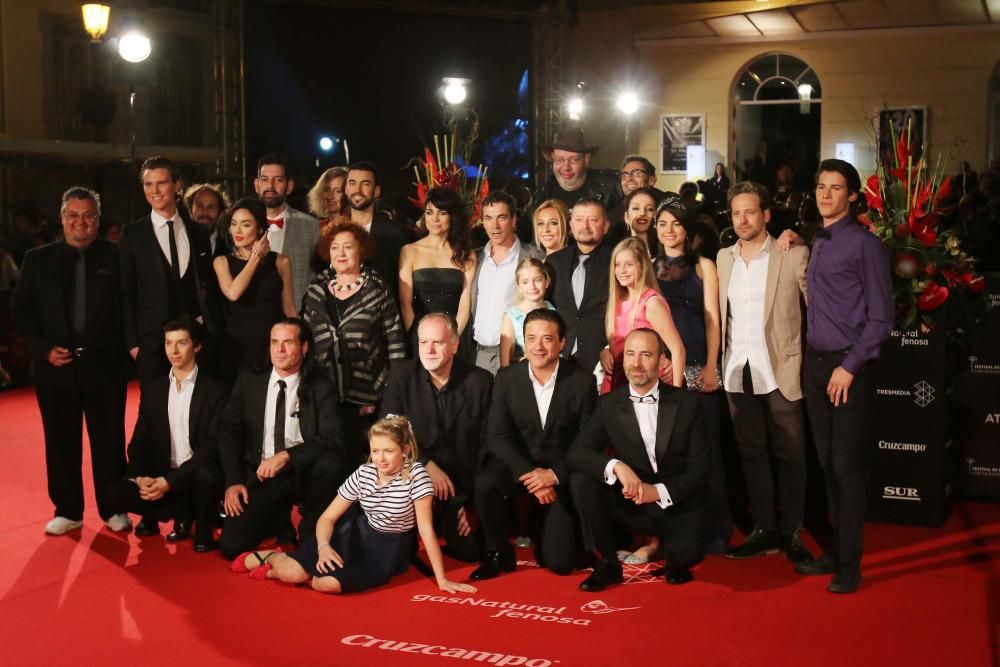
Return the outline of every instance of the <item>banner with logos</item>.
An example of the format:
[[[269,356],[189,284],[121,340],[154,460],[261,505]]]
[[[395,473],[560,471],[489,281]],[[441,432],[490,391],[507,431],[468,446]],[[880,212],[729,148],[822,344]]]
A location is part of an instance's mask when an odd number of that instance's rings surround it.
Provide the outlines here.
[[[1000,273],[986,273],[987,293],[993,309],[985,325],[975,335],[971,351],[964,364],[957,369],[954,394],[956,407],[955,437],[958,455],[955,476],[956,492],[964,496],[994,499],[1000,499]]]
[[[874,397],[869,433],[871,462],[867,519],[884,522],[938,527],[944,521],[949,488],[946,482],[945,394],[946,362],[944,336],[938,332],[924,333],[918,330],[894,330],[891,337],[882,347],[880,359],[875,366]]]

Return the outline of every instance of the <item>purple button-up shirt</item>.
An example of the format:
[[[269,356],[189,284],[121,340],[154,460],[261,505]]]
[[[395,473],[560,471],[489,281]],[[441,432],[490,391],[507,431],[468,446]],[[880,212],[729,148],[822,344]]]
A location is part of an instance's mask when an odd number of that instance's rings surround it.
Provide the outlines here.
[[[830,351],[851,348],[840,366],[855,375],[865,363],[878,357],[881,345],[891,334],[894,313],[891,278],[888,253],[881,241],[849,214],[826,228],[831,238],[818,238],[813,247],[807,269],[807,283],[809,298],[807,313],[807,342],[812,350]]]

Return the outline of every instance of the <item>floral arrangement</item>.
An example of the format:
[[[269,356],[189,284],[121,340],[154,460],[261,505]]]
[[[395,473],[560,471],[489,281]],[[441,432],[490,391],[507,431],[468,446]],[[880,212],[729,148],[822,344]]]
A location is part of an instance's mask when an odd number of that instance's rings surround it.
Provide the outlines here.
[[[923,156],[914,161],[911,124],[897,135],[895,128],[890,128],[895,149],[892,156],[894,164],[878,163],[876,172],[866,180],[865,189],[869,212],[861,219],[886,245],[891,254],[897,327],[904,329],[920,328],[928,331],[940,322],[945,321],[948,333],[963,336],[971,325],[983,316],[987,308],[986,301],[981,295],[985,288],[984,278],[974,272],[975,260],[962,250],[960,235],[948,225],[955,206],[952,196],[952,178],[945,175],[940,157],[932,170]]]
[[[472,212],[474,221],[481,219],[481,202],[489,193],[488,168],[480,163],[475,179],[468,178],[467,156],[456,155],[457,136],[453,135],[434,135],[434,153],[429,147],[425,147],[423,159],[419,158],[413,159],[419,164],[413,164],[415,178],[416,198],[409,199],[418,207],[423,207],[428,190],[437,187],[444,187],[454,189],[460,193]],[[466,145],[465,153],[471,152],[471,146]]]

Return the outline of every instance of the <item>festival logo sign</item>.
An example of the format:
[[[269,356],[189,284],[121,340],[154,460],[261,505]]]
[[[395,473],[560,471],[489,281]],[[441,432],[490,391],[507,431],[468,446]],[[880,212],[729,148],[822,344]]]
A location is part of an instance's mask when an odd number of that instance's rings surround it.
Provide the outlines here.
[[[1000,466],[994,466],[978,464],[975,458],[970,457],[965,459],[967,467],[967,473],[969,477],[977,477],[1000,478]]]
[[[971,355],[968,357],[969,365],[969,370],[972,375],[1000,375],[1000,363],[989,363],[981,361],[976,355]]]

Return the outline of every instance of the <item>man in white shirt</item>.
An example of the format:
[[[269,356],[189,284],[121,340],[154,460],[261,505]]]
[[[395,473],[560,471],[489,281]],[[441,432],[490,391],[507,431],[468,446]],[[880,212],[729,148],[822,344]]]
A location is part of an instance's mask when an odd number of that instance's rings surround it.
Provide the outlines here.
[[[228,395],[228,389],[199,368],[194,357],[200,348],[199,327],[187,318],[168,322],[164,327],[164,349],[172,367],[167,376],[145,382],[142,388],[138,418],[128,450],[128,465],[126,478],[111,485],[108,492],[117,511],[137,513],[143,517],[134,532],[141,537],[160,534],[159,522],[174,519],[173,531],[166,538],[171,543],[191,538],[192,519],[196,525],[194,548],[195,552],[207,552],[216,548],[214,537],[214,513],[222,493],[222,476],[217,450],[220,415]]]
[[[526,257],[544,258],[543,254],[533,245],[522,243],[515,235],[517,227],[516,204],[512,196],[503,191],[493,191],[482,201],[482,214],[483,226],[489,240],[477,253],[476,273],[472,289],[472,308],[473,336],[477,351],[476,365],[495,375],[500,366],[499,349],[502,319],[505,312],[513,303],[517,293],[515,278],[515,273],[519,262]]]
[[[486,445],[494,456],[477,473],[475,487],[476,508],[483,528],[486,554],[483,564],[470,575],[471,580],[486,580],[515,569],[516,557],[509,541],[508,500],[516,493],[527,493],[539,504],[531,503],[532,510],[541,510],[540,535],[536,535],[541,564],[555,573],[565,575],[571,573],[579,555],[578,526],[571,502],[566,452],[590,418],[598,399],[593,375],[577,367],[573,361],[559,358],[566,344],[566,325],[558,312],[538,308],[527,315],[524,323],[526,361],[500,369],[495,381],[487,422]]]
[[[294,181],[291,177],[287,160],[280,155],[268,154],[258,160],[254,189],[267,209],[268,227],[268,240],[272,251],[286,255],[289,259],[292,271],[293,302],[298,310],[305,293],[315,274],[316,248],[319,239],[320,223],[315,217],[287,205],[287,198],[294,189]]]
[[[261,374],[243,370],[235,384],[223,414],[219,446],[225,481],[224,507],[227,515],[220,544],[221,553],[230,561],[242,553],[256,548],[264,538],[275,536],[284,541],[294,541],[295,535],[289,523],[290,509],[297,500],[302,502],[302,519],[298,529],[302,539],[313,535],[317,518],[332,500],[339,486],[355,466],[347,454],[358,449],[345,443],[334,388],[321,372],[313,372],[311,361],[306,359],[311,347],[311,335],[307,324],[298,318],[284,318],[272,327],[270,337],[271,368]]]
[[[594,592],[623,581],[622,566],[618,560],[611,527],[613,522],[641,534],[662,537],[667,583],[677,585],[693,580],[690,568],[703,559],[709,515],[711,457],[704,412],[695,394],[660,383],[658,377],[666,370],[666,346],[653,329],[638,328],[626,337],[623,360],[628,384],[599,398],[594,414],[569,451],[572,496],[581,520],[587,549],[596,550],[600,556],[592,574],[579,585],[581,590]],[[615,458],[606,454],[610,445],[615,449]]]
[[[781,551],[795,564],[811,559],[800,538],[804,511],[806,478],[805,437],[803,423],[801,376],[803,313],[806,295],[806,269],[809,253],[805,246],[794,246],[785,251],[767,232],[766,225],[770,218],[768,191],[762,185],[744,181],[730,188],[729,199],[735,231],[740,241],[718,253],[719,289],[723,350],[723,378],[755,526],[743,545],[730,551],[726,557],[739,559]]]

